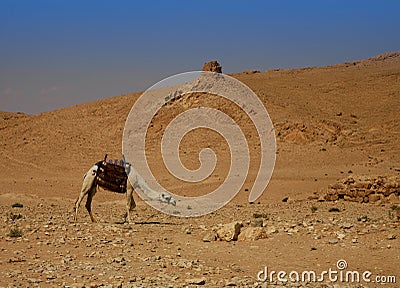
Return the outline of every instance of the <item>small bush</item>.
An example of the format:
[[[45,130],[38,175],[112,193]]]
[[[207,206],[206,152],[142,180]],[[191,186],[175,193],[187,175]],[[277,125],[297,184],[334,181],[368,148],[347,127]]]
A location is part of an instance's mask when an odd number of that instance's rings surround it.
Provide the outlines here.
[[[9,216],[12,221],[19,219],[23,218],[22,217],[22,215],[20,214],[9,213],[11,214]]]
[[[13,237],[22,237],[23,235],[23,233],[21,229],[17,228],[12,228],[9,233],[8,236]]]
[[[319,209],[315,206],[311,206],[310,208],[312,213],[314,213]]]
[[[23,208],[23,204],[17,202],[13,204],[12,203],[12,208]]]
[[[394,212],[395,211],[400,210],[400,206],[396,205],[392,205],[391,208]]]

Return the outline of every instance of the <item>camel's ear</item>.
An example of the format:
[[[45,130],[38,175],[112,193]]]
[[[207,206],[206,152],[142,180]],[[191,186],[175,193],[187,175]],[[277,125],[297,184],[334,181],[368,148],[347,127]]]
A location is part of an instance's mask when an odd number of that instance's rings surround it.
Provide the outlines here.
[[[131,169],[131,164],[127,162],[124,162],[125,173],[126,172],[129,176]]]
[[[167,195],[169,196],[164,196],[164,197],[168,204],[173,204],[174,202],[174,201],[172,197],[173,196]]]
[[[129,167],[132,165],[130,163],[126,161],[124,154],[122,156],[122,160],[125,166],[125,167]]]

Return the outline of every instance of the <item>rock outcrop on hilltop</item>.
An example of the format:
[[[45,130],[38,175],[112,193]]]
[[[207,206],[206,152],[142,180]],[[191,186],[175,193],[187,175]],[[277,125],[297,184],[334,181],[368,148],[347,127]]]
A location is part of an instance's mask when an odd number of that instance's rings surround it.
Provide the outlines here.
[[[222,66],[215,60],[211,60],[213,61],[206,62],[203,66],[202,72],[203,71],[211,72],[222,73]]]

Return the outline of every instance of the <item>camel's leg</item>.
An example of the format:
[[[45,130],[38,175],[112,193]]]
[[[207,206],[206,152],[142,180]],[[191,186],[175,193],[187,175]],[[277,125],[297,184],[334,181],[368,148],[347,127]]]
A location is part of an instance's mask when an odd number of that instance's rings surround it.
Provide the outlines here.
[[[78,198],[75,203],[75,211],[74,220],[76,223],[79,208],[82,201],[85,196],[86,195],[93,189],[95,185],[95,181],[96,173],[91,169],[84,175],[82,187],[81,192]]]
[[[82,201],[84,197],[88,192],[89,191],[81,191],[81,192],[78,198],[75,203],[75,207],[74,222],[77,222],[77,217],[79,208]]]
[[[94,218],[92,213],[91,206],[92,200],[97,191],[96,186],[95,186],[91,188],[88,194],[87,199],[85,206],[88,212],[92,222],[97,222]]]
[[[124,222],[128,222],[130,225],[131,221],[130,214],[136,206],[136,204],[133,197],[133,192],[134,190],[132,186],[128,180],[127,186],[126,199],[126,212],[124,218]]]

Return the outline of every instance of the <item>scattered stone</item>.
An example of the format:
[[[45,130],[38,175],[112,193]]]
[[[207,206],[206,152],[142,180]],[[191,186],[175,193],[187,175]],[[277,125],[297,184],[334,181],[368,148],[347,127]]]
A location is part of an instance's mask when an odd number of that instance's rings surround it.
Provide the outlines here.
[[[397,235],[393,234],[389,234],[387,237],[388,240],[393,240],[397,238]]]
[[[329,201],[335,201],[341,199],[348,201],[363,203],[371,203],[379,206],[384,203],[390,203],[394,204],[399,203],[400,191],[400,176],[360,176],[350,175],[346,178],[342,179],[335,183],[329,186],[325,194],[319,197]]]
[[[343,223],[341,227],[344,229],[349,229],[353,227],[353,224],[349,223]]]
[[[338,240],[339,239],[344,239],[345,238],[345,234],[341,233],[337,233]]]
[[[239,278],[237,277],[233,277],[228,281],[227,281],[225,285],[229,287],[235,287],[241,284],[240,282],[241,282]]]
[[[234,271],[238,273],[243,272],[245,271],[239,266],[235,264],[232,264],[228,266]]]
[[[276,227],[272,226],[271,226],[267,228],[267,234],[269,234],[278,233],[279,231]]]
[[[203,259],[221,246],[223,252],[229,253],[231,247],[241,248],[241,243],[219,243],[195,245],[185,234],[189,231],[193,234],[203,236],[203,242],[217,241],[217,231],[222,225],[210,229],[210,223],[227,223],[234,220],[249,219],[241,229],[237,237],[239,241],[253,241],[259,239],[257,232],[279,241],[287,239],[286,232],[295,235],[289,241],[306,240],[299,245],[310,252],[319,254],[324,245],[334,250],[341,245],[361,248],[368,252],[383,248],[387,252],[396,252],[399,237],[396,216],[398,204],[385,206],[384,208],[355,203],[313,203],[318,206],[318,214],[310,213],[310,201],[298,201],[291,203],[277,203],[273,205],[247,206],[243,204],[234,206],[233,211],[215,213],[215,217],[199,220],[192,220],[191,224],[168,226],[161,224],[136,225],[134,229],[128,229],[124,226],[103,222],[98,224],[84,223],[71,224],[73,217],[61,216],[57,213],[35,214],[26,207],[25,218],[18,224],[26,231],[26,236],[16,239],[0,235],[2,243],[0,250],[6,256],[0,262],[4,269],[0,274],[0,278],[4,281],[8,280],[12,287],[44,286],[81,287],[120,287],[122,280],[125,287],[223,287],[227,285],[234,287],[265,287],[254,279],[231,277],[227,275],[244,275],[246,263],[243,262],[243,254],[237,258],[233,254],[229,265],[221,265],[220,261],[214,262]],[[242,246],[248,248],[249,262],[267,243],[261,241]],[[7,231],[13,224],[6,215],[8,206],[3,214],[2,230]],[[368,185],[354,177],[355,182],[343,186],[354,185],[355,189],[368,189]],[[182,222],[158,215],[160,223],[171,223],[176,224]],[[384,198],[386,203],[395,196],[385,196],[385,190],[370,193]],[[285,287],[301,287],[274,281],[270,286]],[[154,219],[145,217],[138,214],[138,221],[153,223]],[[341,213],[327,213],[330,207],[340,208]],[[165,230],[161,233],[156,235],[148,233],[160,228]],[[393,188],[392,183],[386,182],[378,187]],[[237,221],[230,224],[234,234]],[[203,260],[190,260],[186,257],[198,257]],[[134,270],[138,272],[135,277],[130,273]],[[113,215],[111,208],[106,215]],[[329,254],[329,261],[335,255]],[[342,185],[334,185],[339,189]]]
[[[400,198],[394,193],[390,194],[386,199],[386,201],[389,203],[397,204],[400,203]]]
[[[229,242],[232,241],[236,241],[240,232],[242,225],[240,222],[234,222],[226,224],[225,224],[221,227],[217,229],[217,238],[221,240]]]
[[[251,224],[252,227],[263,227],[263,219],[261,218],[254,218],[256,219],[252,219]]]
[[[195,278],[191,279],[187,279],[186,282],[187,284],[192,285],[205,285],[206,283],[206,278]]]
[[[214,232],[210,232],[206,234],[205,234],[203,238],[203,242],[209,242],[216,241],[217,237],[216,233]]]
[[[376,201],[380,200],[380,195],[378,194],[371,194],[368,196],[369,202],[369,203],[373,203],[371,204],[378,202]]]
[[[131,283],[133,283],[137,281],[137,278],[135,277],[131,277],[133,278],[130,278],[128,282]]]
[[[242,230],[239,235],[238,238],[239,241],[253,241],[267,238],[267,232],[265,228],[261,227],[247,227],[243,229]]]
[[[43,281],[41,279],[33,278],[29,278],[26,280],[30,283],[38,284],[39,283]]]

